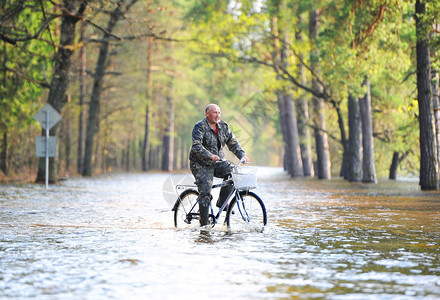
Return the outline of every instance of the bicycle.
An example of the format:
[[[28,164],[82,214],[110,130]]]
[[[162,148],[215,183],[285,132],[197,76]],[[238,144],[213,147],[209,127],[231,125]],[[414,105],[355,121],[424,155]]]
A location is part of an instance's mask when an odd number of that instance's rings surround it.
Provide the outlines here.
[[[249,191],[256,187],[256,169],[244,168],[240,166],[242,162],[237,165],[229,162],[232,168],[231,176],[219,184],[213,184],[212,189],[220,188],[227,185],[235,186],[215,215],[211,204],[209,218],[212,228],[216,225],[222,213],[226,209],[226,216],[224,222],[230,230],[232,228],[238,229],[244,227],[247,229],[262,231],[267,223],[267,214],[265,206],[260,197],[256,193]],[[200,218],[199,207],[197,199],[199,195],[196,184],[192,185],[176,185],[176,191],[183,190],[179,195],[172,209],[174,212],[174,224],[176,228],[188,228],[200,226],[199,223]]]

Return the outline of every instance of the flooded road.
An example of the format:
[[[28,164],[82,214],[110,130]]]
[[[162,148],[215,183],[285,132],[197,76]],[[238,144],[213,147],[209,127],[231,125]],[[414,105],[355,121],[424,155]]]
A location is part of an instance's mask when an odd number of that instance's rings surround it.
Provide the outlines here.
[[[416,181],[383,181],[376,185],[349,183],[339,179],[320,181],[313,179],[289,179],[280,169],[259,168],[259,188],[254,191],[265,201],[268,214],[268,225],[264,232],[228,232],[219,223],[209,234],[196,230],[176,230],[173,226],[173,216],[169,203],[162,198],[162,186],[169,174],[123,174],[84,179],[77,177],[46,189],[39,185],[0,185],[0,298],[5,299],[198,299],[204,296],[213,299],[364,299],[368,298],[389,299],[440,299],[440,192],[421,192]]]

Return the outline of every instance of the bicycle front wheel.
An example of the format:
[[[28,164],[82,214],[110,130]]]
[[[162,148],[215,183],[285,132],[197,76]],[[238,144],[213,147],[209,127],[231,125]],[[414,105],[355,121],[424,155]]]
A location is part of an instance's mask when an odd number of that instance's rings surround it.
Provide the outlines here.
[[[267,223],[267,215],[265,206],[262,200],[255,193],[247,191],[241,191],[238,196],[231,200],[227,213],[226,220],[228,228],[235,230],[256,231],[263,232],[264,227]]]
[[[199,206],[197,200],[198,196],[198,192],[194,190],[187,190],[182,193],[177,200],[173,210],[174,210],[174,224],[176,228],[188,228],[195,227],[199,226],[199,220],[200,216],[199,211]]]

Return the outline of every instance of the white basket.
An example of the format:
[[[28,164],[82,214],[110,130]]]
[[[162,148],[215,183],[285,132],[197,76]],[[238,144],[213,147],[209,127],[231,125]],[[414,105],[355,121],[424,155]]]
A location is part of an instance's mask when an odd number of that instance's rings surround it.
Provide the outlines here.
[[[258,169],[249,167],[243,168],[237,167],[232,170],[232,177],[234,184],[235,188],[239,190],[247,190],[252,189],[257,187],[257,178],[256,174],[257,170]]]

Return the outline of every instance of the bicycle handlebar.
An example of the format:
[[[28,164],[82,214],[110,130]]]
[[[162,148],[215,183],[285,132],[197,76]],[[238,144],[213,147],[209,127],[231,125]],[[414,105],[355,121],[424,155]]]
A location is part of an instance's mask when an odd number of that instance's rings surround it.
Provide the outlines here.
[[[244,164],[251,164],[247,162],[246,161],[244,157],[240,159],[238,166],[239,166],[243,163]]]
[[[252,164],[249,162],[245,162],[247,161],[243,158],[240,159],[238,164],[236,164],[230,161],[225,159],[221,159],[215,162],[216,163],[228,162],[232,165],[238,167],[242,164]]]

